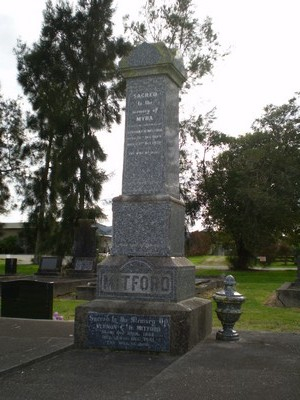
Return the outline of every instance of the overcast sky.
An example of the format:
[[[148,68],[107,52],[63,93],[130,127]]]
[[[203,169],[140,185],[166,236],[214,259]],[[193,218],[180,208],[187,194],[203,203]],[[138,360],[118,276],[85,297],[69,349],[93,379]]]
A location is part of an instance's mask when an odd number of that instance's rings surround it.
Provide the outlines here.
[[[261,117],[263,107],[270,103],[280,105],[284,103],[300,89],[300,25],[299,21],[300,9],[300,0],[194,0],[197,10],[196,16],[201,20],[208,15],[212,18],[214,28],[224,49],[230,48],[230,53],[225,60],[218,62],[215,67],[213,76],[204,79],[203,85],[199,87],[191,100],[191,105],[200,113],[204,113],[216,106],[216,119],[215,128],[230,135],[239,135],[248,132],[255,118]],[[29,44],[38,39],[40,31],[45,0],[0,0],[0,76],[1,92],[5,98],[15,98],[22,93],[16,81],[16,61],[13,51],[18,37]],[[106,166],[109,173],[114,173],[114,177],[104,188],[103,199],[109,199],[121,193],[122,149],[124,129],[123,125],[118,127],[109,135],[101,135],[102,142],[108,155]],[[115,19],[118,33],[122,32],[121,26],[122,16],[127,13],[136,18],[137,11],[144,2],[143,0],[116,0],[117,11]],[[12,221],[21,218],[16,214],[1,219],[5,221]],[[107,223],[111,222],[110,214]],[[116,142],[121,145],[116,147]]]

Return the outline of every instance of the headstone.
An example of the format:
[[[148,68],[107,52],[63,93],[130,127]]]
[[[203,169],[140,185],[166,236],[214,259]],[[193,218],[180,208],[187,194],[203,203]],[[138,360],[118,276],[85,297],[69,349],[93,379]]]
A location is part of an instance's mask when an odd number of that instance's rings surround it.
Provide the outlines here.
[[[96,233],[97,227],[94,220],[90,219],[79,219],[77,228],[75,230],[74,244],[73,255],[73,268],[75,273],[79,274],[96,273]]]
[[[158,351],[182,354],[188,350],[211,332],[212,320],[211,301],[195,298],[195,267],[184,256],[184,222],[185,206],[179,198],[179,165],[178,118],[179,90],[185,79],[185,71],[181,60],[162,43],[152,44],[144,43],[133,50],[129,56],[121,61],[120,67],[127,84],[125,140],[122,195],[113,200],[113,237],[111,254],[98,266],[97,287],[97,299],[76,309],[75,326],[75,344],[79,347],[95,347],[116,349]]]
[[[90,272],[95,270],[96,264],[96,258],[94,257],[76,257],[74,260],[74,267],[75,271],[81,271],[79,272],[85,271]]]
[[[62,262],[61,257],[55,256],[42,256],[39,264],[39,268],[37,272],[37,275],[57,275],[59,274],[61,270],[61,266]]]
[[[297,271],[296,280],[293,282],[286,282],[282,285],[276,291],[276,295],[277,299],[279,302],[281,304],[285,307],[300,307],[300,257],[298,254],[295,259],[297,267]]]
[[[14,280],[16,281],[2,282],[1,305],[1,316],[4,317],[19,318],[42,319],[52,319],[53,309],[53,283],[47,282],[42,282],[27,280]]]
[[[13,275],[16,274],[17,270],[17,258],[6,258],[5,261],[5,274],[9,275]]]

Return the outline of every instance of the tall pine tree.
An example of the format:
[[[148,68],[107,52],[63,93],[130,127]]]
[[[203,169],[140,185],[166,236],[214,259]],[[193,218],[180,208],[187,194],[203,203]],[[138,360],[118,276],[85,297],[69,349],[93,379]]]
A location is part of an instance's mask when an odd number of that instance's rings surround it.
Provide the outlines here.
[[[48,0],[44,14],[44,21],[39,41],[29,48],[22,43],[18,43],[17,54],[19,75],[18,79],[35,112],[34,116],[30,119],[30,126],[38,135],[32,149],[40,159],[39,167],[28,187],[27,204],[33,206],[31,214],[37,225],[37,233],[36,254],[41,252],[44,239],[46,221],[51,222],[47,230],[47,237],[52,230],[60,247],[55,249],[61,253],[71,247],[74,224],[78,218],[102,216],[102,212],[97,204],[106,175],[98,163],[107,159],[96,137],[97,130],[109,130],[114,122],[120,123],[120,109],[119,102],[124,95],[124,85],[118,73],[116,66],[119,57],[123,57],[129,50],[129,45],[120,38],[114,38],[112,20],[112,0],[80,0],[75,10],[67,1],[61,1],[55,6]],[[61,219],[59,232],[55,222]]]

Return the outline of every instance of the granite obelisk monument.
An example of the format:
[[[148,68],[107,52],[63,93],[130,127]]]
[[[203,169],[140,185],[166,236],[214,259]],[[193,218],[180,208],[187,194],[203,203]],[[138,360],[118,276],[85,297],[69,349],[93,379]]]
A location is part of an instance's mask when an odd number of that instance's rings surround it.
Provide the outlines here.
[[[144,43],[133,50],[120,64],[120,70],[126,80],[126,119],[122,195],[113,199],[113,242],[111,254],[98,266],[97,289],[97,299],[76,309],[75,328],[75,346],[86,348],[102,348],[169,352],[175,354],[183,354],[211,332],[212,324],[211,301],[194,297],[195,289],[195,268],[184,256],[184,206],[179,197],[179,166],[178,121],[179,90],[186,78],[182,60],[162,43],[150,44]]]

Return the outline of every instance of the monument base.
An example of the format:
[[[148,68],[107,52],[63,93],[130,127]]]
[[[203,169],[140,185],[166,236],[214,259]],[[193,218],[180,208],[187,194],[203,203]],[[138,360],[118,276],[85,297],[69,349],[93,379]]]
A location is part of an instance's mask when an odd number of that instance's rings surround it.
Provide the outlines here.
[[[75,321],[74,343],[76,348],[103,348],[115,350],[167,352],[174,355],[184,354],[212,332],[212,306],[209,300],[194,297],[177,303],[133,301],[102,299],[98,299],[76,308]]]
[[[184,257],[139,257],[117,256],[113,255],[106,258],[98,267],[97,290],[97,298],[101,299],[108,298],[114,300],[147,301],[161,302],[161,301],[177,303],[195,296],[195,267],[189,260]]]
[[[300,307],[300,285],[297,281],[296,283],[286,282],[280,288],[276,290],[276,296],[278,300],[283,306],[288,307]]]

